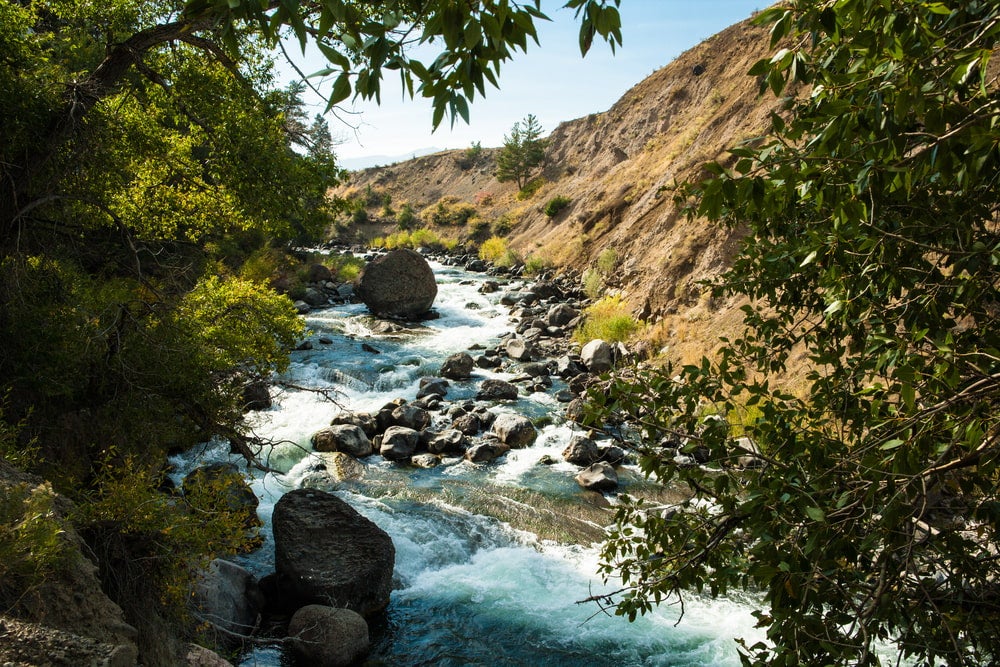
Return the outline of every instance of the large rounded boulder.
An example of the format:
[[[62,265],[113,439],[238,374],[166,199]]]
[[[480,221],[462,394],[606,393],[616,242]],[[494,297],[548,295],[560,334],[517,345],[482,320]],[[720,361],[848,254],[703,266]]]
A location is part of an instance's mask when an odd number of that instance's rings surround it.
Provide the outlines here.
[[[437,283],[428,262],[419,254],[409,249],[397,249],[369,262],[361,272],[355,286],[355,293],[375,315],[411,319],[418,319],[429,311],[437,294]]]
[[[388,604],[391,591],[395,552],[391,537],[335,495],[312,489],[296,489],[285,494],[276,504],[273,513],[273,528],[275,547],[275,567],[282,597],[294,599],[299,605],[318,604],[347,608],[366,616],[376,613]]]
[[[346,667],[356,664],[368,654],[370,645],[368,627],[364,618],[349,609],[342,609],[319,605],[308,605],[295,612],[290,621],[288,631],[293,651],[303,663],[316,667]]]

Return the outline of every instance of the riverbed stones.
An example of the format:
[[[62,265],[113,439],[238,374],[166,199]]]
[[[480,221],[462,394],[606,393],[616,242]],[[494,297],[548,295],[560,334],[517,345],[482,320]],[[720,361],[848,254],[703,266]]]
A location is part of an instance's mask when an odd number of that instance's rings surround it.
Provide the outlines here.
[[[473,463],[488,463],[505,454],[510,450],[509,446],[494,438],[484,438],[484,439],[471,445],[465,452],[465,459]]]
[[[441,377],[457,380],[467,379],[471,376],[474,365],[474,359],[467,353],[461,352],[449,356],[442,365],[440,372]]]
[[[562,453],[563,459],[572,464],[582,466],[588,466],[600,459],[601,454],[597,444],[590,438],[578,435],[572,438],[567,446]]]
[[[362,269],[354,288],[355,293],[375,315],[415,320],[426,314],[432,306],[437,293],[437,285],[433,272],[428,263],[420,254],[408,249],[397,249],[371,261]]]
[[[466,434],[456,428],[451,428],[432,435],[427,442],[427,450],[432,454],[463,454],[467,448],[468,442]],[[464,416],[470,416],[476,419],[478,425],[478,418],[473,414]]]
[[[597,462],[582,470],[575,478],[578,484],[584,489],[603,492],[616,490],[618,483],[618,476],[611,464],[604,462]]]
[[[512,400],[518,398],[518,390],[516,386],[503,380],[493,379],[487,379],[482,382],[476,395],[477,400],[491,401],[502,400]]]
[[[537,430],[529,419],[523,416],[509,413],[505,413],[497,416],[492,426],[492,433],[504,444],[511,448],[522,448],[530,446],[537,438]]]
[[[381,455],[388,460],[395,461],[402,461],[410,459],[415,452],[419,443],[419,431],[403,426],[391,426],[381,435],[381,442],[379,450]]]
[[[385,532],[338,497],[318,490],[294,489],[281,497],[275,505],[272,518],[275,549],[275,566],[281,598],[294,600],[300,606],[308,604],[326,604],[351,609],[367,617],[385,608],[391,592],[395,550],[391,539]]]
[[[307,605],[296,611],[289,622],[288,634],[293,652],[305,664],[315,667],[347,667],[357,663],[368,654],[370,647],[368,626],[364,618],[352,610],[321,605]]]
[[[419,385],[416,397],[418,400],[428,396],[436,395],[442,397],[446,396],[448,392],[449,384],[447,380],[443,378],[429,377],[424,377],[419,380]]]
[[[580,314],[577,310],[565,303],[557,304],[550,307],[546,314],[545,320],[546,326],[557,327],[565,327],[574,321]]]
[[[315,451],[322,452],[342,452],[359,458],[368,456],[373,453],[373,446],[370,439],[362,427],[355,424],[337,424],[322,429],[311,436],[311,443]]]
[[[222,631],[220,639],[224,642],[234,635],[250,635],[257,626],[259,614],[264,604],[264,597],[256,579],[250,572],[236,564],[222,559],[215,559],[198,576],[194,589],[194,612],[196,616]]]
[[[596,339],[590,341],[583,346],[580,355],[582,362],[589,372],[597,374],[609,371],[613,368],[613,354],[611,346],[603,340]]]
[[[504,348],[508,356],[512,359],[519,361],[530,361],[532,354],[533,345],[525,338],[519,337],[514,337],[507,340],[504,344]]]
[[[346,424],[355,425],[361,428],[369,439],[375,436],[377,432],[377,424],[374,416],[366,412],[344,412],[334,417],[331,421],[331,426]]]
[[[313,460],[308,470],[303,476],[300,482],[300,487],[318,489],[332,491],[344,481],[362,479],[365,473],[365,466],[357,458],[342,452],[315,452],[310,456]]]
[[[399,406],[392,410],[391,414],[393,425],[406,427],[414,430],[419,431],[429,426],[432,419],[428,410],[415,404],[408,403]]]

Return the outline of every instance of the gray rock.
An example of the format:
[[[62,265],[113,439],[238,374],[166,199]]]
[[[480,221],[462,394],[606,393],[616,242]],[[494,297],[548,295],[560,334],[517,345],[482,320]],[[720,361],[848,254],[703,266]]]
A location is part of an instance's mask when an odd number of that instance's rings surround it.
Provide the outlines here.
[[[482,425],[479,417],[474,413],[468,413],[457,416],[452,423],[452,429],[469,436],[475,435],[482,430]]]
[[[354,424],[338,424],[321,429],[311,436],[311,443],[315,451],[322,452],[342,452],[357,457],[363,457],[371,455],[373,451],[372,443],[362,427]]]
[[[457,380],[470,378],[474,367],[474,360],[468,353],[462,352],[452,355],[447,358],[443,364],[440,371],[440,375],[446,378]]]
[[[618,485],[618,479],[617,474],[614,469],[609,463],[603,462],[597,462],[582,470],[575,478],[578,484],[585,489],[604,492],[615,490]]]
[[[470,446],[466,451],[465,459],[473,463],[484,463],[492,461],[506,453],[510,450],[510,447],[495,439],[489,438]]]
[[[269,390],[269,384],[263,380],[256,380],[246,384],[243,389],[243,411],[256,411],[268,409],[272,406],[272,401]]]
[[[415,452],[419,441],[419,434],[416,430],[403,426],[390,426],[381,437],[380,454],[388,460],[399,461],[410,459]]]
[[[457,429],[447,429],[431,437],[427,444],[428,451],[433,454],[461,454],[465,452],[468,442],[465,433]],[[478,419],[473,415],[466,415],[475,418],[478,424]]]
[[[397,249],[369,262],[361,272],[355,286],[355,293],[374,314],[384,316],[392,316],[408,319],[417,319],[429,311],[437,294],[437,285],[433,272],[426,260],[420,254],[408,249]]]
[[[564,327],[574,320],[581,313],[567,304],[558,304],[551,307],[548,311],[545,318],[547,326],[560,327]]]
[[[222,630],[220,639],[225,644],[231,633],[242,635],[250,635],[258,625],[259,614],[264,604],[264,597],[256,579],[250,572],[232,562],[216,558],[198,576],[195,584],[193,604],[195,616]]]
[[[600,459],[600,451],[597,444],[589,438],[577,435],[573,437],[567,447],[563,450],[562,455],[563,459],[572,464],[582,466],[588,466],[594,463]]]
[[[370,649],[369,630],[364,618],[352,610],[319,605],[307,605],[296,611],[289,622],[288,633],[292,649],[299,660],[311,667],[347,667],[357,663],[368,654]]]
[[[506,381],[494,379],[487,379],[482,382],[476,395],[476,400],[512,400],[518,398],[518,391],[516,386]]]
[[[502,443],[511,448],[522,448],[530,446],[537,438],[538,433],[533,424],[526,418],[520,415],[506,413],[497,416],[492,426],[492,431]]]
[[[613,366],[612,347],[602,340],[596,339],[584,344],[580,355],[582,362],[589,372],[596,374],[606,372],[611,370]]]
[[[410,460],[410,463],[416,467],[428,469],[439,466],[441,462],[439,458],[433,454],[429,453],[415,454]]]
[[[313,307],[317,307],[327,305],[329,301],[327,295],[323,291],[313,287],[307,287],[303,296],[303,301]]]
[[[393,425],[406,427],[418,431],[428,427],[431,422],[431,416],[428,410],[412,404],[405,404],[397,407],[393,410],[391,414]]]
[[[307,272],[306,281],[312,283],[325,283],[332,280],[333,276],[329,268],[321,264],[316,263],[309,266]]]
[[[519,337],[515,337],[507,340],[504,344],[504,349],[510,358],[519,361],[529,361],[531,358],[533,345],[523,338]]]
[[[293,306],[298,314],[305,314],[309,313],[312,309],[309,304],[302,300],[294,300]]]
[[[416,396],[417,400],[427,396],[436,395],[443,397],[447,395],[449,385],[448,381],[442,378],[424,377],[419,380],[419,387]]]
[[[330,604],[345,607],[367,616],[382,610],[388,604],[391,591],[395,552],[391,537],[336,496],[316,490],[295,489],[282,496],[275,505],[272,518],[275,549],[275,569],[283,597],[295,600],[300,604]]]
[[[334,417],[331,421],[331,425],[349,424],[359,426],[369,438],[374,437],[377,432],[377,426],[374,416],[368,413],[362,412],[344,412]]]

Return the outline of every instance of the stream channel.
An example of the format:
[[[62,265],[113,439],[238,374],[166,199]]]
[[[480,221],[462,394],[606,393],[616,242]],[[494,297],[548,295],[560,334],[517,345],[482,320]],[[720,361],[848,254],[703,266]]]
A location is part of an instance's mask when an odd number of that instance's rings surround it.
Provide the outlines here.
[[[613,519],[614,493],[605,498],[580,489],[573,478],[579,468],[563,461],[560,454],[579,427],[563,421],[564,407],[548,391],[489,408],[495,412],[514,411],[545,423],[533,447],[511,451],[493,463],[476,465],[455,457],[430,470],[368,457],[364,479],[341,484],[334,492],[388,533],[396,546],[394,590],[384,618],[372,626],[372,651],[365,665],[677,666],[739,665],[735,637],[760,640],[748,601],[686,597],[683,620],[678,624],[679,607],[666,605],[634,622],[601,612],[595,603],[577,604],[592,595],[617,589],[615,581],[605,582],[598,571],[600,530]],[[297,486],[310,467],[309,438],[342,410],[375,412],[394,398],[414,399],[421,376],[436,376],[445,357],[476,345],[489,346],[513,328],[498,293],[485,295],[476,291],[485,277],[432,262],[439,288],[435,309],[441,316],[404,335],[373,333],[374,320],[362,304],[331,307],[305,315],[314,349],[294,352],[284,380],[293,385],[335,390],[338,407],[310,391],[278,390],[272,408],[253,415],[256,434],[281,442],[266,457],[268,465],[284,473],[258,473],[250,482],[259,499],[264,546],[236,560],[259,578],[274,570],[270,520],[274,504],[283,493]],[[206,462],[229,460],[228,445],[208,445],[175,459],[177,477]],[[240,666],[278,667],[295,663],[280,647],[263,645],[243,656]],[[478,383],[489,377],[509,379],[511,374],[477,369],[471,381],[451,381],[446,402],[473,400]],[[620,491],[644,482],[625,467]],[[551,465],[538,464],[546,454],[559,462]],[[320,335],[334,342],[319,345]],[[379,352],[363,351],[362,342]]]

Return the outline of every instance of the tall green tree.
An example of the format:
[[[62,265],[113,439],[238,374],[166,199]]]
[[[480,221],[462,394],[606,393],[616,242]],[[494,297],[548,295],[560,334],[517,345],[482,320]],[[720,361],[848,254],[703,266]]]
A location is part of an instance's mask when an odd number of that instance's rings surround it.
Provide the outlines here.
[[[746,664],[861,665],[896,664],[897,653],[922,665],[982,665],[1000,661],[1000,563],[996,550],[1000,527],[1000,326],[1000,228],[998,224],[1000,157],[1000,87],[992,58],[1000,39],[1000,2],[824,1],[797,0],[766,10],[757,20],[770,26],[775,53],[750,71],[781,100],[768,134],[732,150],[731,159],[709,166],[715,176],[685,189],[692,212],[747,233],[741,252],[715,289],[718,295],[746,297],[745,331],[699,364],[614,380],[609,394],[592,394],[602,413],[628,418],[643,469],[661,481],[688,486],[692,499],[670,509],[626,501],[604,550],[605,570],[625,578],[616,609],[631,618],[657,603],[698,590],[716,596],[737,588],[749,590],[762,601],[757,617],[770,642],[743,647]],[[793,351],[806,350],[811,367],[791,387],[780,379]],[[709,458],[703,467],[676,464],[676,449]]]
[[[532,175],[544,160],[547,141],[541,138],[542,128],[533,114],[529,114],[521,121],[515,122],[509,134],[504,137],[503,147],[497,157],[496,178],[501,182],[515,181],[520,190],[524,187]]]

